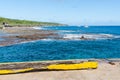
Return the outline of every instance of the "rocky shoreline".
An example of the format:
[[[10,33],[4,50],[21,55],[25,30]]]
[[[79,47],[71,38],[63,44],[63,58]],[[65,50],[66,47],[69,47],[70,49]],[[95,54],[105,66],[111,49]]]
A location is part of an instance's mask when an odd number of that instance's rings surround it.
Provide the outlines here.
[[[33,27],[6,27],[5,29],[1,30],[0,31],[1,32],[5,34],[0,35],[0,46],[6,46],[16,44],[23,42],[33,41],[38,40],[48,39],[61,40],[94,40],[109,39],[120,38],[120,36],[118,36],[110,34],[67,34],[61,35],[57,32],[59,31],[49,30],[44,30],[36,29]]]
[[[54,37],[54,38],[59,36],[58,35],[55,31],[38,30],[31,27],[8,27],[3,30],[1,31],[7,35],[0,36],[0,37],[2,40],[0,42],[0,46],[5,46],[14,44],[24,42],[30,41],[37,40],[45,39],[51,37],[51,38]]]

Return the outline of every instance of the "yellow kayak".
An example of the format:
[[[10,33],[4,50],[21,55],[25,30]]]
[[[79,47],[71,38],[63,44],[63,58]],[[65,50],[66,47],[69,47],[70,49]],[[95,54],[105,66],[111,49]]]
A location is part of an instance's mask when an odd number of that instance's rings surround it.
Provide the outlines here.
[[[82,69],[94,69],[98,67],[98,62],[82,62],[84,63],[72,64],[55,64],[47,66],[47,69],[52,70],[69,70]]]
[[[94,62],[96,61],[92,62],[87,62],[79,63],[75,64],[77,63],[73,64],[53,64],[46,67],[42,67],[41,69],[45,70],[43,69],[48,70],[71,70],[84,69],[96,69],[98,66],[98,62]],[[0,75],[7,74],[12,74],[26,72],[31,71],[36,69],[34,68],[27,68],[25,69],[11,70],[0,70]]]

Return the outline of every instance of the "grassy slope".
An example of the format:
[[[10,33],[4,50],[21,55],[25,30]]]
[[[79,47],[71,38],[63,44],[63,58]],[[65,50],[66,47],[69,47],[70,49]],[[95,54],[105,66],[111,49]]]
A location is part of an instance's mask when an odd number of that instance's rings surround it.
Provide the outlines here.
[[[64,24],[55,23],[51,22],[40,22],[34,21],[24,20],[12,19],[0,17],[0,24],[1,26],[3,22],[7,22],[6,23],[12,26],[16,26],[20,27],[25,26],[29,27],[34,26],[59,26]]]

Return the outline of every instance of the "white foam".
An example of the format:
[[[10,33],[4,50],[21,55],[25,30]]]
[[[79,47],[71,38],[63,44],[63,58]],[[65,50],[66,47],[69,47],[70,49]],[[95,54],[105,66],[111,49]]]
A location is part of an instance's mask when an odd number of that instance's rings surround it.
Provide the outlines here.
[[[53,39],[41,39],[41,41],[53,41]]]
[[[68,30],[60,30],[60,32],[74,32],[76,31]]]
[[[84,39],[89,39],[87,40],[91,39],[89,40],[94,39],[94,40],[101,39],[107,39],[120,38],[120,36],[116,36],[111,34],[65,34],[63,38],[66,39],[78,40],[79,38],[79,40]],[[83,37],[85,38],[82,38]]]
[[[34,27],[32,28],[42,30],[44,28],[42,27]]]

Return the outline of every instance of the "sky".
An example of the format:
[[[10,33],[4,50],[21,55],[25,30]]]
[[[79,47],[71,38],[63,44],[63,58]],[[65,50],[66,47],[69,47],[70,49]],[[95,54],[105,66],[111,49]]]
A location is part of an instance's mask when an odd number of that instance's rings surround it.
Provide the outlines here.
[[[46,22],[55,22],[72,25],[120,25],[120,0],[0,0],[0,16],[3,17],[11,18],[15,19],[30,20]]]

